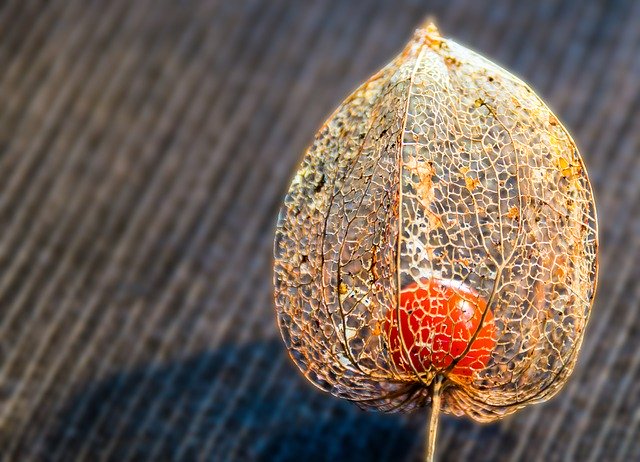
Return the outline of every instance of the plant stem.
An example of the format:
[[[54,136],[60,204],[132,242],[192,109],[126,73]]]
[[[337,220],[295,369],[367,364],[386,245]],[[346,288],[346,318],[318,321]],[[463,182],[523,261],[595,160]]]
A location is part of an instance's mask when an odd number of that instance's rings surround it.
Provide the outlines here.
[[[441,390],[444,377],[438,374],[433,380],[431,413],[427,429],[427,438],[425,454],[425,462],[432,462],[434,461],[437,430],[441,405]]]

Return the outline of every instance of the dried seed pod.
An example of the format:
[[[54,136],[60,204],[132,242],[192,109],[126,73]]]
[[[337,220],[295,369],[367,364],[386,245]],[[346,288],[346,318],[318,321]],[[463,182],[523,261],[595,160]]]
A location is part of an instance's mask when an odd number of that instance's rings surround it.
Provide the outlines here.
[[[275,298],[280,329],[293,360],[310,381],[327,391],[366,407],[389,411],[410,409],[430,403],[435,390],[443,411],[491,422],[528,404],[549,398],[559,390],[573,369],[593,300],[597,269],[597,231],[595,206],[585,167],[569,134],[550,110],[525,83],[483,57],[450,40],[442,38],[432,24],[419,29],[399,56],[350,95],[320,129],[294,177],[279,216],[275,244]]]

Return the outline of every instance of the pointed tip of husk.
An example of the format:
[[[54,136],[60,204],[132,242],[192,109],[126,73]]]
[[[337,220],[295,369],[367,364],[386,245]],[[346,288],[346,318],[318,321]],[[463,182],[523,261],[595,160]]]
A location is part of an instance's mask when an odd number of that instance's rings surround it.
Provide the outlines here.
[[[414,40],[424,43],[431,46],[435,45],[439,45],[442,43],[443,39],[438,28],[436,20],[434,16],[428,16],[419,26],[416,30],[414,36]]]

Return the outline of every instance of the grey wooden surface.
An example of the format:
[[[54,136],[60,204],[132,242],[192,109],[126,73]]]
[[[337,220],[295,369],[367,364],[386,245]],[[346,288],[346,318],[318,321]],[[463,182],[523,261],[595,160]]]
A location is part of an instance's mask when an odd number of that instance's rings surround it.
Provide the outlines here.
[[[563,392],[545,405],[533,406],[498,424],[483,427],[462,419],[444,418],[438,448],[441,461],[481,461],[640,460],[640,2],[628,1],[341,1],[250,0],[242,1],[5,1],[0,6],[0,454],[3,461],[109,460],[318,461],[410,461],[419,459],[426,413],[407,416],[366,413],[351,404],[320,393],[304,381],[287,358],[274,324],[270,267],[274,216],[296,163],[322,121],[349,91],[392,57],[427,13],[436,16],[443,33],[467,44],[522,76],[549,102],[574,135],[589,168],[596,194],[601,224],[601,273],[598,296],[577,370]]]

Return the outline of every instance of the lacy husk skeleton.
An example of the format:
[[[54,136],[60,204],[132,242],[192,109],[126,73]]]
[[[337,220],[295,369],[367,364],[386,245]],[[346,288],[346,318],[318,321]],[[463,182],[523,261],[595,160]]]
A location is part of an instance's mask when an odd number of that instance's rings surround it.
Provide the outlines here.
[[[293,180],[278,219],[275,244],[275,297],[279,326],[292,359],[309,380],[322,389],[364,407],[390,411],[410,410],[437,401],[441,411],[486,422],[501,418],[529,404],[546,400],[561,388],[574,367],[593,300],[597,273],[597,230],[595,206],[586,170],[572,138],[545,104],[525,83],[485,58],[440,35],[432,23],[419,28],[403,52],[348,97],[319,130]],[[404,339],[392,342],[390,322],[402,336],[400,292],[409,285],[426,286],[432,281],[445,281],[450,287],[466,287],[478,296],[478,322],[468,334],[465,351],[443,351],[449,361],[421,357],[437,348],[418,332],[412,334],[428,347],[418,351]],[[482,335],[491,347],[484,361],[466,374],[451,373]],[[418,363],[407,359],[402,368],[396,358],[419,354]],[[491,323],[490,335],[481,327]]]

